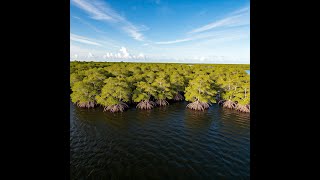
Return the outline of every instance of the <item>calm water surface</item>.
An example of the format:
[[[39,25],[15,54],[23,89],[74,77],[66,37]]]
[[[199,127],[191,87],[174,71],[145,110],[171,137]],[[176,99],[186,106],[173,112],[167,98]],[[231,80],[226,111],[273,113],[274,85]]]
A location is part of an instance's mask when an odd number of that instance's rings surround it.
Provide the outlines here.
[[[185,108],[186,102],[171,104],[167,107],[150,110],[139,110],[132,108],[122,113],[116,113],[102,112],[103,108],[91,109],[81,109],[75,106],[70,101],[70,167],[71,179],[168,179],[249,179],[250,169],[250,115],[222,108],[217,105],[211,106],[209,110],[204,112],[197,112]]]

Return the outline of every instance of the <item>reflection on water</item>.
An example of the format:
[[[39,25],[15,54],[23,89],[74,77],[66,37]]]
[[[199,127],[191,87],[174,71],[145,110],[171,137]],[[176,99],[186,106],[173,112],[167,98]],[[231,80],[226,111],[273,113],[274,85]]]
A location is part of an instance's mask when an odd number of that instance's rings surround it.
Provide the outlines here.
[[[184,123],[185,125],[185,129],[189,130],[190,131],[206,134],[209,129],[210,129],[211,125],[211,124],[214,120],[214,116],[208,111],[203,111],[205,112],[200,111],[196,111],[188,109],[186,109],[185,112],[185,119]]]
[[[186,109],[187,102],[171,103],[168,107],[157,108],[150,110],[140,110],[131,108],[122,113],[103,112],[103,108],[91,109],[81,109],[70,103],[70,139],[71,161],[70,165],[71,179],[218,179],[227,179],[231,178],[242,179],[249,179],[250,169],[250,115],[226,109],[213,105],[208,111],[200,112]]]

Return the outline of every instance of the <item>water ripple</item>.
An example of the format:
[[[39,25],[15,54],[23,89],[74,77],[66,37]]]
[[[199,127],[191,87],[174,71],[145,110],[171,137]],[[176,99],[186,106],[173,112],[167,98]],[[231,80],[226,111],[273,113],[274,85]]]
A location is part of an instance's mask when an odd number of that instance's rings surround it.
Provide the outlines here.
[[[168,107],[145,111],[132,108],[122,113],[115,113],[103,112],[101,107],[96,109],[81,109],[70,103],[70,159],[71,179],[231,179],[249,179],[250,169],[250,115],[226,109],[213,105],[208,111],[202,112],[193,111],[185,108],[186,102],[172,104]]]

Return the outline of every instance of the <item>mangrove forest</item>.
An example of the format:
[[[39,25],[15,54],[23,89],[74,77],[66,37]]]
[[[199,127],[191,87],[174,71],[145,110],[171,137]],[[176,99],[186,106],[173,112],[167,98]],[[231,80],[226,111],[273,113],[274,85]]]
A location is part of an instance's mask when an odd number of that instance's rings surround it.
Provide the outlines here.
[[[130,106],[145,110],[155,108],[161,106],[167,106],[177,101],[186,101],[190,103],[185,107],[199,111],[203,111],[209,108],[213,103],[217,103],[223,107],[246,113],[250,113],[250,75],[245,71],[250,69],[250,65],[236,64],[184,64],[162,63],[138,63],[116,62],[86,62],[72,61],[70,64],[70,75],[71,101],[81,108],[93,108],[99,106],[103,107],[104,111],[117,112],[122,112]]]

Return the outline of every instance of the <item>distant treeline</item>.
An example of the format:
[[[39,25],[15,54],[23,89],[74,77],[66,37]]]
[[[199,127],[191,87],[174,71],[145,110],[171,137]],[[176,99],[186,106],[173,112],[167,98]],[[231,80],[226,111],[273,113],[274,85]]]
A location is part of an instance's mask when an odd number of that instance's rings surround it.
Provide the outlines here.
[[[113,112],[123,111],[128,108],[128,104],[135,104],[138,109],[151,109],[157,106],[164,106],[169,105],[169,102],[186,100],[190,102],[186,107],[196,110],[205,110],[213,103],[217,103],[226,108],[234,109],[243,112],[250,112],[250,76],[244,71],[250,69],[249,65],[210,64],[177,64],[155,63],[93,62],[80,62],[74,61],[70,63],[70,84],[72,92],[71,97],[72,102],[77,104],[79,107],[90,108],[100,105],[106,110]]]

